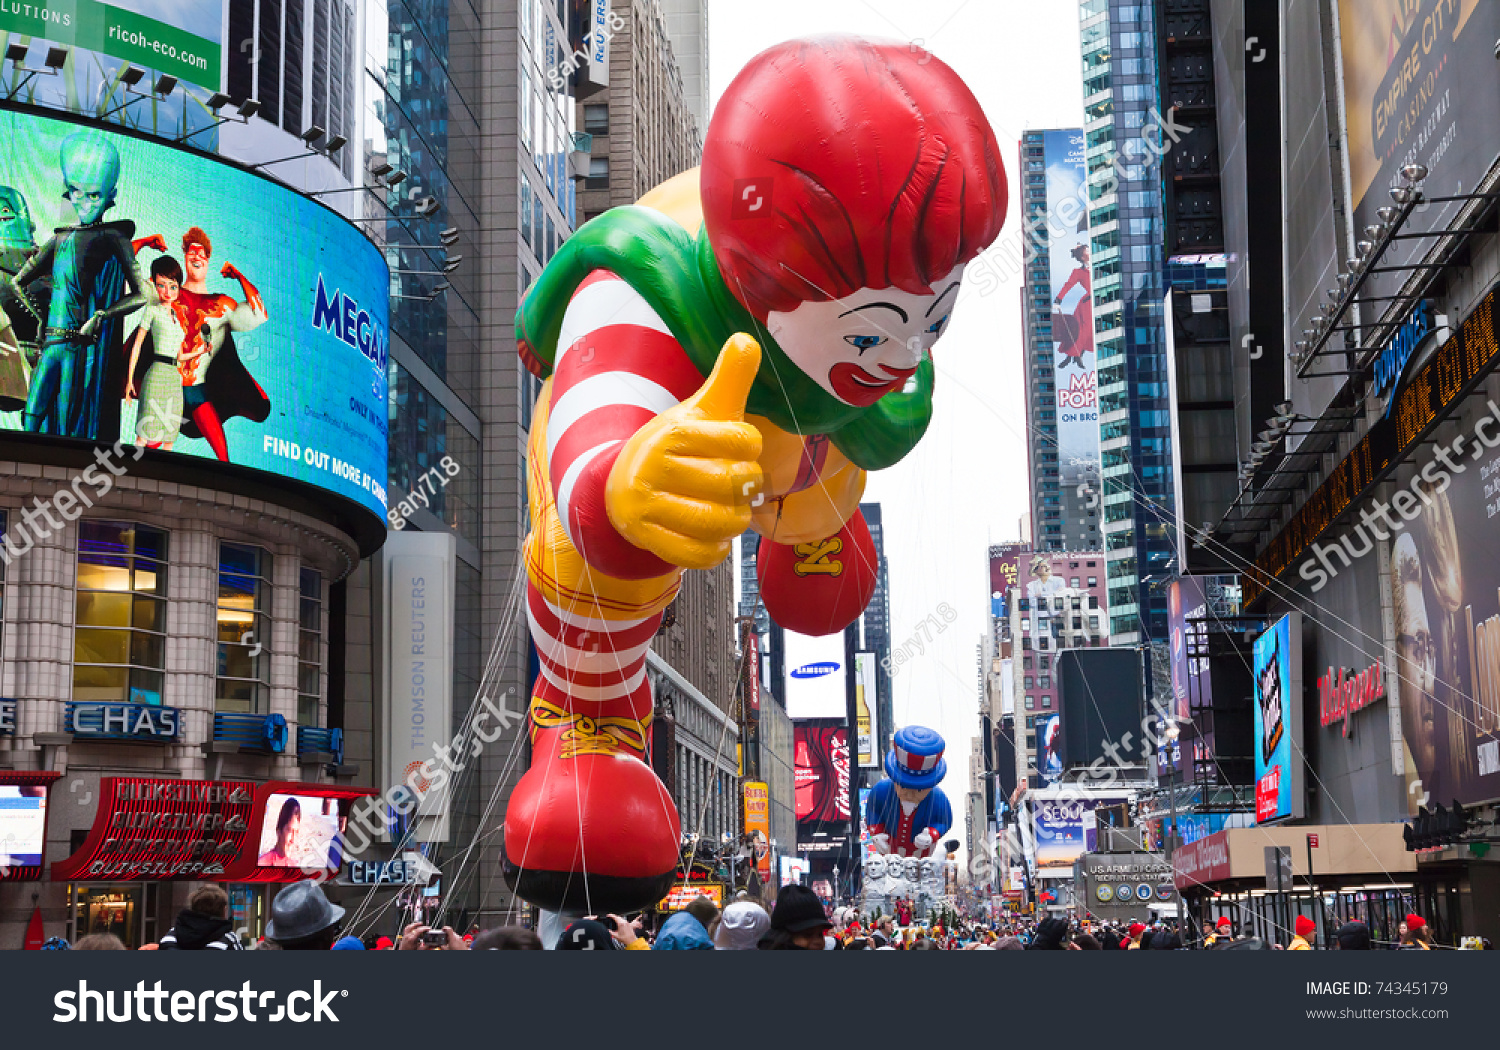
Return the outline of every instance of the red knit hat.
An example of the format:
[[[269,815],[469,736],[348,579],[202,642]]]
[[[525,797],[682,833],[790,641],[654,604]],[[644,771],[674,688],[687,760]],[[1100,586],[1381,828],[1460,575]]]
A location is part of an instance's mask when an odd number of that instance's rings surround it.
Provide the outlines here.
[[[1226,916],[1221,916],[1216,923],[1216,929],[1226,929],[1231,928],[1232,924],[1230,919]]]
[[[1295,922],[1295,931],[1298,936],[1305,937],[1315,932],[1316,928],[1316,924],[1310,917],[1303,915],[1297,915]]]
[[[1130,926],[1128,931],[1130,936],[1134,938],[1140,937],[1146,930],[1146,926],[1141,923],[1135,923]]]
[[[1409,929],[1413,931],[1426,926],[1426,924],[1423,918],[1413,913],[1406,916],[1405,921]]]

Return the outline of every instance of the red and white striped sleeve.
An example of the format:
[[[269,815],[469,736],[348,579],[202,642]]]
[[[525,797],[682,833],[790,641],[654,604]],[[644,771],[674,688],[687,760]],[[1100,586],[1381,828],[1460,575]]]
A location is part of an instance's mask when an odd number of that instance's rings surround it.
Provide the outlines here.
[[[590,565],[611,576],[624,579],[650,578],[670,572],[671,564],[629,543],[610,524],[605,503],[605,483],[625,441],[650,419],[692,395],[705,379],[647,301],[623,279],[608,271],[596,270],[579,285],[565,312],[558,341],[547,430],[550,479],[560,521],[574,547]]]

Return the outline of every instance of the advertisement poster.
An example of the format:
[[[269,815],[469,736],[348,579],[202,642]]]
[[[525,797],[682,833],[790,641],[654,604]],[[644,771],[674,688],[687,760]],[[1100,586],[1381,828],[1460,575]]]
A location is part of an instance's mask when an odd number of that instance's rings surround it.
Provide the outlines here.
[[[847,835],[851,813],[849,791],[850,759],[847,728],[842,725],[820,723],[804,724],[794,726],[795,813],[798,827],[798,849],[803,851],[839,848],[843,846],[842,837]]]
[[[1023,559],[1029,551],[1029,545],[1017,543],[991,546],[989,556],[991,615],[997,619],[1007,619],[1009,615],[1009,591],[1017,586]]]
[[[1500,568],[1489,545],[1500,516],[1500,503],[1494,496],[1500,472],[1500,453],[1490,448],[1478,461],[1468,460],[1446,488],[1425,493],[1432,505],[1392,541],[1390,573],[1396,640],[1396,675],[1401,717],[1409,812],[1438,803],[1472,803],[1500,796],[1500,600]]]
[[[1037,767],[1045,783],[1056,783],[1061,776],[1063,767],[1060,750],[1061,719],[1059,714],[1054,713],[1038,722],[1037,729]]]
[[[1087,212],[1077,206],[1086,177],[1084,135],[1080,129],[1046,131],[1044,141],[1049,229],[1050,296],[1053,304],[1052,323],[1056,395],[1058,454],[1063,492],[1086,507],[1097,506],[1100,464],[1097,376],[1092,305],[1092,276]],[[1058,229],[1058,214],[1064,201],[1072,199],[1073,205],[1061,213],[1079,212],[1075,224],[1067,230]]]
[[[860,768],[880,768],[883,759],[875,742],[879,739],[877,692],[877,660],[874,653],[863,652],[855,655],[855,674],[858,762]]]
[[[1169,588],[1170,670],[1175,717],[1184,721],[1191,718],[1191,707],[1211,706],[1211,691],[1207,656],[1189,656],[1207,644],[1207,607],[1202,578],[1186,576],[1173,581]]]
[[[784,630],[785,704],[788,715],[794,719],[823,718],[845,718],[847,714],[845,639],[843,631],[825,636],[808,636]]]
[[[339,868],[341,849],[339,842],[346,818],[340,816],[340,801],[332,797],[307,797],[275,792],[268,797],[260,834],[257,861],[260,866],[295,868],[308,871]]]
[[[744,808],[744,834],[753,837],[757,872],[763,884],[769,883],[771,875],[769,802],[769,786],[766,782],[746,781],[743,786]]]
[[[1070,792],[1066,797],[1056,798],[1034,795],[1031,801],[1031,819],[1033,827],[1035,864],[1038,869],[1071,869],[1074,861],[1086,851],[1085,819],[1095,808],[1127,803],[1128,799],[1121,797],[1076,797],[1076,793]]]
[[[44,784],[31,785],[0,785],[0,878],[4,878],[5,868],[41,865],[44,846],[46,808],[48,787]]]
[[[1302,677],[1301,642],[1301,613],[1289,612],[1255,640],[1253,652],[1254,693],[1252,742],[1255,752],[1256,818],[1258,825],[1304,816],[1303,753],[1301,745]]]
[[[0,429],[144,448],[253,468],[320,487],[386,517],[388,270],[380,251],[336,213],[269,180],[184,151],[116,133],[16,112],[0,112],[0,137],[11,145],[0,157],[0,215],[12,216],[0,233],[0,276],[6,277],[0,312]]]
[[[1495,159],[1500,135],[1500,66],[1493,54],[1500,32],[1500,5],[1490,0],[1338,0],[1338,26],[1347,131],[1347,154],[1354,209],[1353,230],[1380,223],[1376,210],[1392,203],[1388,190],[1402,184],[1401,167],[1418,162],[1430,171],[1422,189],[1428,197],[1473,193]],[[1463,206],[1463,201],[1424,205],[1409,218],[1404,233],[1449,228]],[[1429,240],[1394,241],[1382,259],[1382,267],[1416,261],[1432,247]],[[1372,295],[1390,295],[1408,277],[1404,273],[1373,274],[1365,290]]]
[[[22,70],[7,62],[0,80],[7,96],[28,104],[57,108],[168,137],[190,137],[193,146],[211,151],[216,148],[215,116],[204,103],[223,84],[225,0],[118,0],[113,4],[94,0],[33,1],[0,3],[0,47],[28,44]],[[45,65],[50,48],[65,48],[66,60],[55,74]],[[178,84],[161,98],[150,95],[162,74],[177,78]],[[147,72],[131,93],[121,75],[132,65]]]
[[[779,861],[779,871],[780,885],[802,884],[808,871],[808,863],[805,859],[795,856],[780,856]]]

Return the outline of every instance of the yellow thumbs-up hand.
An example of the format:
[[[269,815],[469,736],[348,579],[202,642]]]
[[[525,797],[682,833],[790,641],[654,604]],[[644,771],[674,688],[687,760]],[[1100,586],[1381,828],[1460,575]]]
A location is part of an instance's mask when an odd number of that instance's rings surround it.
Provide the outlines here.
[[[740,332],[726,341],[711,375],[694,395],[652,419],[626,441],[606,482],[606,507],[612,526],[632,544],[684,568],[710,569],[731,554],[732,540],[750,525],[752,506],[759,499],[763,481],[758,461],[763,443],[758,429],[744,421],[746,402],[761,361],[761,348],[753,338]]]

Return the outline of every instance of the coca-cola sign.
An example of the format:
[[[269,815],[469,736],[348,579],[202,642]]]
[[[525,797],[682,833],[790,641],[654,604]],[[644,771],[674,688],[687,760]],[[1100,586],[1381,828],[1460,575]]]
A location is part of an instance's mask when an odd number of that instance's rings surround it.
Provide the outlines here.
[[[1350,734],[1349,717],[1385,696],[1383,668],[1377,660],[1373,665],[1357,673],[1352,670],[1330,668],[1318,681],[1320,723],[1325,728],[1342,721],[1342,736],[1347,739]]]

